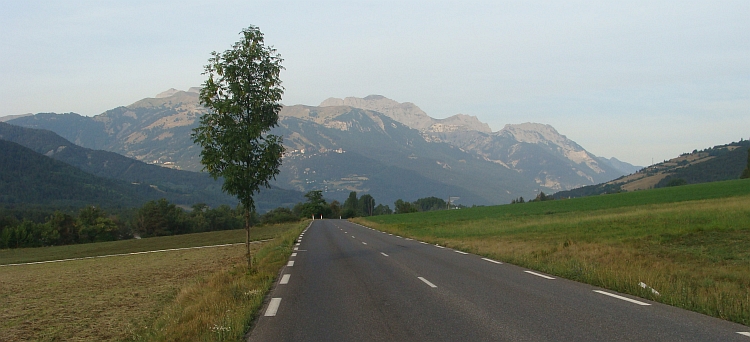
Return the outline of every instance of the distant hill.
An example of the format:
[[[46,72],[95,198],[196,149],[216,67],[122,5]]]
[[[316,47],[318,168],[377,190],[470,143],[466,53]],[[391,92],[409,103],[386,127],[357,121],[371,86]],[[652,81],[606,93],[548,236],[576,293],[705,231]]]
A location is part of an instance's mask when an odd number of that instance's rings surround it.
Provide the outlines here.
[[[736,179],[740,176],[747,164],[748,149],[750,148],[750,141],[745,140],[724,145],[720,145],[700,151],[696,150],[690,153],[685,153],[673,159],[644,168],[634,173],[608,182],[555,193],[554,198],[569,198],[610,193],[622,192],[664,187],[672,184],[694,184]]]
[[[159,192],[145,185],[135,185],[122,181],[107,179],[91,175],[65,163],[46,157],[18,144],[4,140],[0,140],[0,205],[7,207],[22,204],[26,205],[51,206],[62,208],[73,208],[88,205],[99,205],[103,207],[117,207],[121,208],[138,206],[150,200],[159,198]]]
[[[363,98],[329,99],[317,106],[285,106],[280,113],[280,125],[272,132],[284,136],[285,153],[281,173],[274,184],[279,187],[298,191],[323,190],[327,198],[343,201],[350,191],[372,194],[379,203],[390,204],[400,198],[409,201],[422,197],[461,197],[454,202],[466,205],[507,203],[520,196],[531,198],[540,190],[549,193],[604,182],[624,175],[630,164],[595,156],[548,125],[529,123],[509,125],[497,132],[492,132],[489,126],[472,116],[460,114],[444,119],[433,119],[412,103],[400,103],[378,95]],[[192,141],[190,134],[205,110],[199,104],[195,88],[187,92],[171,89],[154,98],[143,99],[128,106],[115,108],[95,117],[85,117],[75,114],[42,114],[14,119],[9,122],[15,125],[52,130],[69,140],[84,147],[115,152],[147,163],[193,171],[201,169],[198,147]]]
[[[20,144],[41,154],[63,162],[99,177],[121,180],[131,183],[143,184],[155,190],[163,197],[176,204],[189,205],[201,202],[214,207],[224,204],[234,206],[238,203],[236,198],[221,192],[221,181],[215,181],[208,174],[171,169],[145,163],[111,152],[84,148],[70,142],[51,131],[27,128],[0,122],[0,138]],[[281,206],[289,206],[304,200],[302,193],[275,188],[262,190],[256,201],[259,211],[263,212]]]

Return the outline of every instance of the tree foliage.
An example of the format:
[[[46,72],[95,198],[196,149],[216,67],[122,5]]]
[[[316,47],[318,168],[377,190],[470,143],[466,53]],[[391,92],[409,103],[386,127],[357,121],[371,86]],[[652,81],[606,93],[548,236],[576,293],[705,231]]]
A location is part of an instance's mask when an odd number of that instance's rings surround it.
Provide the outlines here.
[[[201,162],[212,177],[225,179],[221,189],[237,198],[245,209],[248,261],[251,262],[249,251],[249,216],[255,207],[253,196],[263,187],[270,187],[270,181],[278,175],[283,151],[282,138],[268,132],[278,124],[278,113],[282,107],[280,101],[283,94],[280,77],[282,59],[274,48],[265,46],[262,32],[254,25],[241,31],[241,38],[232,48],[221,53],[213,52],[204,73],[209,76],[199,94],[200,103],[210,110],[200,118],[200,124],[193,132],[193,141],[201,146]]]
[[[740,177],[741,179],[745,179],[750,178],[750,149],[748,149],[748,155],[747,166],[744,170]]]

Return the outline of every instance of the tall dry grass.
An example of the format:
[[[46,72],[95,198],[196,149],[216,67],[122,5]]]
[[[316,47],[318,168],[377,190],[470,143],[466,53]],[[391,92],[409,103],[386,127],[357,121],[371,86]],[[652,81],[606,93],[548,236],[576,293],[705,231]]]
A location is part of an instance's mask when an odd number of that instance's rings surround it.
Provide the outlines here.
[[[193,284],[182,288],[176,296],[173,302],[167,306],[155,321],[154,326],[138,333],[134,340],[143,341],[237,341],[242,339],[263,303],[264,297],[271,287],[281,267],[285,264],[291,253],[294,241],[307,223],[295,223],[295,228],[264,244],[254,255],[254,266],[252,270],[248,269],[244,256],[239,254],[224,268]]]

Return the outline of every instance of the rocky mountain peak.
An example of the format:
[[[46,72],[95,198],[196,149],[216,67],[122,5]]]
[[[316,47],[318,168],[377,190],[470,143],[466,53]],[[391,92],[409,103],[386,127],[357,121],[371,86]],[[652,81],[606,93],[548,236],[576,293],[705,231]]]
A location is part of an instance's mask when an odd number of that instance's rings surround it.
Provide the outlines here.
[[[492,133],[491,129],[489,125],[480,121],[476,116],[461,114],[456,114],[456,115],[443,119],[434,120],[435,122],[426,130],[432,132],[461,131],[477,131],[485,133]]]
[[[541,145],[546,145],[560,153],[570,160],[578,164],[584,164],[597,173],[605,172],[600,167],[596,159],[578,144],[559,133],[550,125],[535,123],[523,123],[521,124],[508,124],[500,131],[497,134],[510,136],[519,142]]]
[[[370,95],[364,98],[348,97],[344,99],[336,98],[331,98],[327,99],[320,104],[320,107],[340,106],[344,106],[375,111],[383,114],[411,128],[422,130],[426,129],[434,123],[434,119],[430,117],[416,105],[410,102],[400,103],[380,95]]]

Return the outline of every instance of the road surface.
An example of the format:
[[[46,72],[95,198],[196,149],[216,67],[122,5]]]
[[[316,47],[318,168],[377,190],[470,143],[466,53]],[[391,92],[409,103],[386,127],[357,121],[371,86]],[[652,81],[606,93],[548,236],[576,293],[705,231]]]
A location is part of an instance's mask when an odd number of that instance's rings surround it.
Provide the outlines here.
[[[342,220],[316,220],[302,234],[293,254],[278,280],[249,337],[249,341],[741,341],[750,342],[750,328],[692,312],[541,273],[439,246],[388,234]]]

